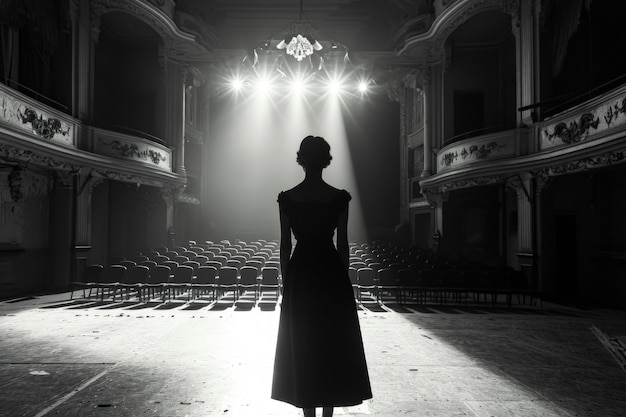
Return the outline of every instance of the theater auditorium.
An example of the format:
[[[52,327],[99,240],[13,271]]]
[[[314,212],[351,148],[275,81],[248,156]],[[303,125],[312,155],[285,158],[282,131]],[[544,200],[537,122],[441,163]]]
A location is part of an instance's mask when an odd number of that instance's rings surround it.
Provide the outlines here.
[[[299,247],[295,234],[281,234],[280,194],[306,179],[298,153],[302,138],[319,135],[329,143],[332,159],[323,180],[349,194],[345,272],[361,332],[372,396],[359,404],[334,406],[334,416],[518,416],[527,417],[622,416],[626,407],[626,56],[622,51],[626,5],[620,0],[0,0],[0,416],[100,416],[131,417],[302,416],[304,410],[271,397],[277,340],[286,279],[285,250]],[[341,286],[322,278],[307,285],[306,303],[326,317]],[[329,337],[328,346],[344,342]],[[329,370],[328,382],[339,377]]]

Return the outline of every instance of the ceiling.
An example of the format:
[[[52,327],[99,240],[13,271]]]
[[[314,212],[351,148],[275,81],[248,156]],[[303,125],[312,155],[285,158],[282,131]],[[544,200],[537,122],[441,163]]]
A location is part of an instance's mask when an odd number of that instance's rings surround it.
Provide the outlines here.
[[[217,48],[248,50],[253,49],[265,40],[284,30],[292,23],[300,20],[301,15],[304,22],[309,23],[323,36],[345,45],[352,51],[392,51],[394,48],[390,40],[405,18],[416,14],[418,3],[428,3],[428,0],[311,0],[307,1],[287,0],[179,0],[177,4],[178,9],[202,18],[214,33],[218,41]]]

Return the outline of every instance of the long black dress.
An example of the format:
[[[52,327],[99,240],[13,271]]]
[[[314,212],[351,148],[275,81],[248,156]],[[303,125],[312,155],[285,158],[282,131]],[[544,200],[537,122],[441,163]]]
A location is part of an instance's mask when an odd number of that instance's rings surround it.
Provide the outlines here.
[[[326,203],[299,202],[292,200],[286,192],[280,193],[278,200],[281,210],[289,220],[297,243],[288,264],[280,315],[271,398],[301,407],[346,406],[359,404],[372,396],[359,323],[352,288],[347,271],[333,243],[333,237],[339,215],[346,210],[351,197],[345,190],[338,190],[333,200]]]

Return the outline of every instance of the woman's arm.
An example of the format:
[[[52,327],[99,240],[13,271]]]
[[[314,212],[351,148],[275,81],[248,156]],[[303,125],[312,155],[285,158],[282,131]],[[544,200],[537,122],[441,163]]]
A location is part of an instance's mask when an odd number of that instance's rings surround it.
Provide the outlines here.
[[[283,280],[286,278],[287,266],[289,260],[291,255],[292,246],[291,237],[291,228],[289,220],[287,216],[283,213],[282,209],[279,209],[280,215],[281,238],[280,243],[280,261],[281,273]]]
[[[346,208],[340,215],[338,219],[337,230],[337,250],[347,271],[349,267],[349,249],[347,233],[348,213],[348,206],[346,203]]]

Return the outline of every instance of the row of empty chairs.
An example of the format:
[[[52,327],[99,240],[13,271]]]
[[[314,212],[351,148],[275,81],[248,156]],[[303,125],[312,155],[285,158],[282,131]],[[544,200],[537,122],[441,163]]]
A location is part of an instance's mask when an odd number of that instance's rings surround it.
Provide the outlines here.
[[[229,293],[235,301],[243,294],[251,294],[254,303],[265,293],[271,294],[277,299],[282,286],[279,262],[279,243],[275,241],[235,242],[226,241],[197,243],[193,241],[186,246],[153,248],[134,254],[109,266],[93,265],[87,268],[82,282],[76,284],[76,288],[83,290],[84,296],[92,297],[94,290],[96,298],[103,300],[105,296],[114,299],[135,297],[141,301],[158,298],[163,301],[179,297],[190,300],[205,296],[215,301]],[[438,257],[431,251],[393,244],[375,243],[350,243],[350,262],[349,275],[358,301],[371,300],[376,302],[419,303],[458,303],[479,302],[495,304],[502,295],[509,306],[515,298],[520,304],[541,300],[538,292],[530,289],[523,273],[509,268],[493,268],[466,260],[452,261]]]
[[[465,259],[453,261],[436,256],[432,251],[391,244],[363,244],[350,246],[350,277],[358,300],[374,299],[378,302],[390,301],[400,303],[461,303],[476,302],[496,304],[501,297],[507,305],[511,305],[514,299],[520,304],[541,302],[540,292],[529,287],[527,279],[523,272],[506,267],[499,268],[491,267]]]
[[[233,244],[223,241],[218,243],[206,242],[198,245],[193,241],[186,247],[166,248],[150,248],[107,266],[99,265],[91,265],[86,268],[81,282],[74,283],[74,288],[83,290],[83,297],[92,297],[95,291],[95,297],[102,300],[106,297],[111,299],[136,297],[140,301],[151,300],[157,298],[163,301],[182,296],[188,301],[195,298],[208,296],[215,301],[229,292],[236,301],[241,294],[252,293],[254,302],[265,294],[276,300],[280,289],[280,276],[276,242],[260,241],[249,244],[241,243]]]

